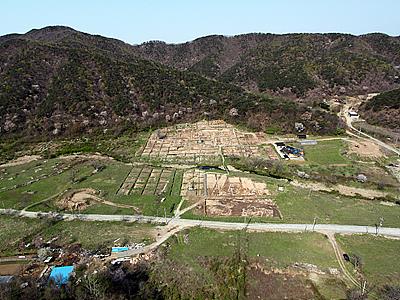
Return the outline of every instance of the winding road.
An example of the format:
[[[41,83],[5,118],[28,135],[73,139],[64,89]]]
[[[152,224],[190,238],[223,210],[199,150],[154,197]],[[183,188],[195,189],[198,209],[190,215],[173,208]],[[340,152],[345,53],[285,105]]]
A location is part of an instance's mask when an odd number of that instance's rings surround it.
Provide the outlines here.
[[[387,144],[382,141],[371,136],[355,128],[352,124],[352,119],[349,115],[350,108],[350,104],[344,104],[342,111],[338,114],[345,119],[347,127],[351,130],[350,132],[348,129],[347,134],[368,139],[372,140],[374,142],[380,146],[399,155],[400,155],[400,150],[392,146]],[[361,136],[358,136],[351,132],[351,131],[357,132],[356,133]]]

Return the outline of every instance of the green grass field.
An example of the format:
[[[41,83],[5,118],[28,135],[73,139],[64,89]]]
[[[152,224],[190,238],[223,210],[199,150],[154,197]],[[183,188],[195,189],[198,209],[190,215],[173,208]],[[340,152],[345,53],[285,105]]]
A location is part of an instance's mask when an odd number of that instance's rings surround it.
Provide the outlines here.
[[[271,295],[273,299],[283,298],[286,293],[285,288],[286,275],[268,275],[265,279],[262,273],[253,273],[255,265],[262,266],[267,270],[273,270],[280,269],[285,274],[296,263],[308,263],[316,265],[321,270],[338,267],[332,247],[326,237],[320,234],[312,233],[299,234],[295,233],[263,233],[236,231],[221,231],[199,228],[193,228],[177,235],[177,237],[169,240],[169,247],[166,247],[166,259],[174,262],[168,264],[173,267],[166,276],[164,271],[159,271],[167,277],[186,276],[189,271],[191,281],[197,281],[199,286],[220,284],[220,278],[217,272],[228,272],[222,276],[226,285],[229,281],[228,277],[234,275],[225,269],[233,271],[235,267],[226,265],[235,255],[240,247],[246,256],[246,260],[249,264],[247,268],[248,291],[253,295],[254,291],[250,286],[271,285]],[[346,287],[340,280],[328,275],[318,275],[312,285],[324,299],[344,299]],[[310,287],[310,282],[306,276],[296,276],[299,292],[306,286]],[[283,276],[280,283],[279,276]],[[197,290],[192,287],[188,288]]]
[[[121,222],[99,222],[77,221],[69,221],[51,222],[50,220],[25,218],[6,216],[0,216],[0,256],[14,255],[18,253],[23,253],[18,248],[21,241],[28,243],[35,237],[40,236],[46,241],[54,237],[59,237],[57,243],[65,244],[76,243],[82,244],[82,247],[89,250],[94,250],[101,246],[109,247],[113,246],[113,241],[119,238],[123,241],[132,242],[150,242],[154,240],[154,226],[149,224],[141,224]],[[33,251],[28,249],[22,251]]]
[[[380,216],[385,218],[385,226],[392,227],[400,227],[400,206],[390,206],[382,205],[379,201],[363,200],[356,197],[346,197],[328,193],[318,192],[311,192],[307,189],[297,188],[287,185],[284,192],[278,194],[275,200],[283,216],[283,222],[288,223],[312,223],[314,217],[318,217],[317,222],[322,223],[348,224],[361,225],[368,225],[372,226],[379,221]]]
[[[296,187],[279,182],[280,186],[284,186],[284,192],[276,192],[276,197],[273,198],[277,205],[284,219],[272,218],[251,217],[251,222],[269,222],[292,223],[302,223],[309,224],[313,223],[314,217],[317,217],[317,223],[348,224],[374,226],[381,216],[386,220],[384,226],[391,227],[400,227],[400,205],[390,206],[382,205],[379,201],[365,200],[355,197],[346,197],[331,193],[318,192],[314,191],[310,193],[310,190]],[[182,216],[186,218],[195,219],[215,220],[239,222],[248,222],[250,219],[238,216],[204,216],[193,211],[188,211]],[[277,190],[278,181],[269,180],[267,186],[273,191]]]
[[[314,264],[322,268],[337,267],[337,264],[332,247],[329,242],[323,235],[315,233],[306,233],[302,234],[288,233],[260,233],[250,232],[246,233],[239,231],[218,231],[207,229],[195,228],[188,231],[188,245],[183,242],[183,233],[180,233],[172,244],[169,254],[170,258],[181,261],[186,261],[189,263],[199,256],[231,256],[237,247],[238,243],[247,244],[247,255],[254,258],[259,257],[263,258],[268,265],[283,268],[287,267],[297,262]]]
[[[326,165],[331,164],[346,164],[350,163],[350,160],[343,156],[341,152],[343,151],[344,145],[343,141],[339,140],[331,140],[327,141],[318,141],[318,145],[308,145],[304,146],[304,150],[306,162],[313,164],[322,164]]]
[[[378,237],[369,235],[337,235],[336,238],[342,249],[347,253],[359,255],[363,261],[362,272],[370,284],[379,284],[377,285],[387,284],[400,285],[400,262],[399,258],[400,248],[400,240],[390,239],[382,237]],[[353,265],[348,264],[349,269],[351,269]]]

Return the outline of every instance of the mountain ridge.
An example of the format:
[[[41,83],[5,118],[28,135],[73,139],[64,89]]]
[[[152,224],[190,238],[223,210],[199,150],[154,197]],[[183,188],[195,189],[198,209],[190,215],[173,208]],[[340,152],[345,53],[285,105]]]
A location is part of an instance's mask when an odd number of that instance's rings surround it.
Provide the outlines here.
[[[291,96],[295,98],[319,98],[327,95],[344,94],[358,94],[392,89],[400,86],[399,74],[400,56],[400,37],[379,33],[356,35],[337,33],[296,33],[290,34],[250,33],[231,36],[213,35],[197,38],[192,41],[175,44],[170,44],[160,41],[151,41],[136,45],[131,45],[115,39],[82,33],[69,27],[53,26],[29,31],[22,37],[54,43],[79,43],[104,50],[114,54],[135,57],[158,62],[182,70],[189,70],[204,76],[240,86],[252,92],[258,92],[276,95]]]
[[[339,120],[331,114],[313,105],[332,95],[345,95],[393,89],[399,86],[400,50],[400,38],[379,34],[355,36],[347,34],[288,34],[282,35],[253,33],[229,37],[218,35],[203,37],[181,44],[170,44],[154,41],[134,46],[118,40],[80,32],[66,26],[52,26],[39,29],[34,29],[24,34],[11,34],[0,37],[0,125],[3,135],[18,133],[50,136],[116,128],[158,126],[172,122],[179,122],[202,118],[223,118],[234,123],[238,122],[257,130],[280,130],[292,133],[295,121],[302,122],[313,132],[333,132],[341,126]]]
[[[336,117],[318,109],[311,109],[288,100],[252,94],[238,86],[204,77],[199,74],[162,65],[158,62],[146,60],[127,51],[129,46],[122,42],[115,43],[106,38],[82,34],[63,29],[51,28],[49,37],[48,30],[40,31],[31,31],[28,36],[14,36],[3,39],[0,44],[0,129],[3,136],[37,136],[49,138],[62,135],[74,135],[112,130],[119,132],[129,129],[141,130],[150,126],[157,127],[172,123],[188,121],[204,118],[223,118],[233,123],[240,123],[257,130],[265,130],[272,127],[287,132],[293,131],[293,119],[301,120],[303,114],[309,131],[334,132],[339,125]]]

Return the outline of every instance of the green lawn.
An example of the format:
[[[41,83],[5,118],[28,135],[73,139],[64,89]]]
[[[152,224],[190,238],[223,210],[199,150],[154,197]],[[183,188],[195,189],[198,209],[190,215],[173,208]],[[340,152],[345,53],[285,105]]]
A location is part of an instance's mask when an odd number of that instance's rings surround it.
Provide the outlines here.
[[[283,216],[283,222],[288,223],[312,223],[314,218],[317,217],[317,222],[322,223],[348,224],[361,225],[369,225],[373,226],[378,221],[380,217],[384,217],[385,221],[385,226],[392,227],[400,227],[400,206],[387,206],[383,205],[378,201],[364,200],[357,198],[340,196],[335,194],[316,192],[311,192],[307,189],[297,188],[287,185],[284,192],[278,194],[275,200]]]
[[[339,140],[331,140],[329,141],[318,141],[318,144],[314,145],[308,145],[304,146],[305,159],[308,163],[315,164],[347,164],[351,162],[340,153],[343,151],[344,145],[343,141]]]
[[[337,264],[332,247],[329,242],[323,235],[315,233],[259,233],[251,232],[245,233],[237,231],[218,231],[200,228],[195,228],[188,231],[188,244],[183,242],[183,235],[186,233],[180,233],[174,241],[168,254],[170,258],[181,261],[191,262],[200,256],[213,257],[230,256],[233,254],[239,243],[246,244],[248,256],[255,258],[263,258],[268,265],[283,268],[289,266],[296,262],[314,264],[322,268],[337,267]]]
[[[347,253],[359,255],[363,262],[362,272],[366,277],[369,283],[381,285],[382,284],[391,284],[400,285],[400,262],[399,258],[400,250],[400,240],[390,239],[368,235],[337,235],[336,238],[342,249]],[[353,267],[349,264],[347,264],[349,268]]]

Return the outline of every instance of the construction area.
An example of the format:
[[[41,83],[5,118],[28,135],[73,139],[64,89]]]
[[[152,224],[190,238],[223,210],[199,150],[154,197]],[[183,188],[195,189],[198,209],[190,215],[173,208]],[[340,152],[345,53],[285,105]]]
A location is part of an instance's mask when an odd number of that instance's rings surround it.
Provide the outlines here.
[[[229,156],[243,156],[247,157],[254,156],[259,156],[268,157],[271,159],[279,159],[272,148],[264,149],[260,148],[259,145],[268,143],[265,134],[259,132],[255,133],[241,131],[221,120],[215,120],[213,121],[202,121],[190,124],[188,123],[180,124],[154,132],[150,137],[142,153],[142,157],[147,157],[165,160],[178,159],[195,162],[201,161],[205,158],[218,157],[222,155]]]
[[[133,167],[117,192],[117,195],[127,195],[131,194],[148,195],[160,195],[166,191],[169,182],[173,182],[175,175],[175,170],[173,169],[163,168],[141,167]]]
[[[199,203],[197,210],[206,215],[217,216],[246,216],[269,217],[281,217],[280,211],[275,203],[270,199],[271,193],[263,182],[258,182],[246,177],[241,177],[229,176],[226,174],[205,172],[195,169],[184,172],[181,193],[182,198],[192,203]]]

